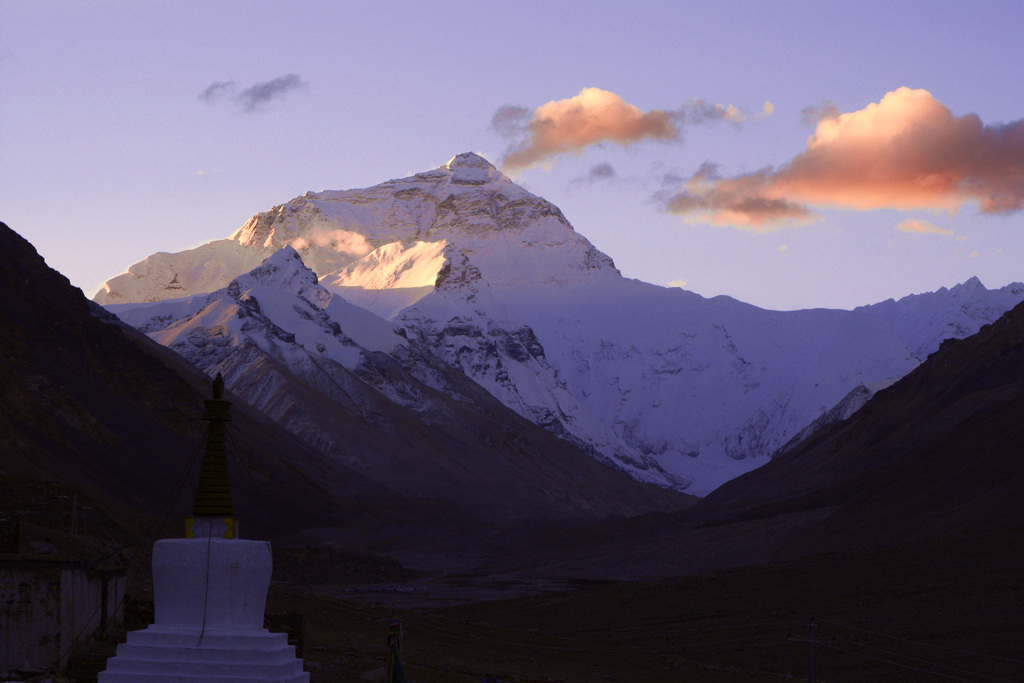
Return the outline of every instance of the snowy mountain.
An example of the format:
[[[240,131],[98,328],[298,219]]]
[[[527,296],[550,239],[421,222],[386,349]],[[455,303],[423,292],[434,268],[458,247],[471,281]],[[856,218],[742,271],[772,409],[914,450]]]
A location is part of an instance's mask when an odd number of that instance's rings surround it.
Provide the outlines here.
[[[512,183],[480,156],[462,153],[438,169],[360,190],[310,193],[256,216],[230,237],[183,253],[154,255],[108,283],[96,298],[100,303],[151,302],[145,306],[114,307],[120,316],[201,363],[254,347],[310,382],[349,373],[414,410],[420,385],[440,387],[435,377],[465,375],[520,415],[641,480],[702,495],[727,480],[764,463],[772,453],[859,386],[890,382],[917,366],[921,347],[912,323],[903,331],[874,310],[770,312],[723,296],[710,299],[621,277],[611,260],[578,234],[555,206]],[[262,271],[300,258],[313,271],[283,288],[291,299],[281,303],[264,287]],[[409,379],[374,383],[374,358],[397,358]],[[264,266],[263,260],[290,246]]]
[[[934,292],[906,296],[897,301],[892,299],[855,309],[878,317],[886,321],[915,355],[922,361],[937,350],[944,339],[962,339],[977,333],[983,325],[991,324],[1024,299],[1024,283],[1013,283],[997,290],[988,290],[976,276],[949,289],[943,287]]]
[[[1024,284],[1013,283],[998,290],[987,290],[976,276],[967,281],[948,289],[944,287],[934,292],[907,296],[898,301],[891,299],[876,304],[859,307],[854,310],[881,318],[893,329],[918,360],[923,361],[938,349],[946,339],[964,339],[977,333],[983,326],[992,324],[1024,299]],[[891,385],[891,380],[856,387],[835,406],[824,413],[793,437],[781,450],[788,450],[827,424],[847,419],[863,406],[878,391]]]
[[[232,280],[227,287],[208,294],[144,304],[114,304],[108,309],[211,375],[220,372],[233,392],[331,459],[407,496],[446,500],[488,511],[487,515],[508,517],[589,512],[632,514],[652,509],[672,509],[686,502],[642,486],[576,450],[515,415],[467,377],[440,360],[415,341],[406,340],[392,324],[325,290],[292,247],[284,247],[255,269]]]

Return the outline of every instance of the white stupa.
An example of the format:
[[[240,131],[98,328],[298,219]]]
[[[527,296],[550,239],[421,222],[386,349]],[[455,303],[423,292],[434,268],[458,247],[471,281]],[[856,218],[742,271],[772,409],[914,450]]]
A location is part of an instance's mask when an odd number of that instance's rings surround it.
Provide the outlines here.
[[[238,539],[224,448],[225,423],[230,421],[230,402],[222,400],[223,382],[219,375],[214,384],[214,400],[206,401],[204,419],[209,423],[206,447],[192,518],[186,519],[186,538],[157,540],[153,549],[154,623],[145,629],[128,633],[127,642],[118,646],[116,656],[107,661],[107,670],[98,674],[98,683],[182,683],[207,682],[254,683],[259,682],[308,683],[309,677],[284,633],[271,633],[262,627],[272,568],[271,543]]]

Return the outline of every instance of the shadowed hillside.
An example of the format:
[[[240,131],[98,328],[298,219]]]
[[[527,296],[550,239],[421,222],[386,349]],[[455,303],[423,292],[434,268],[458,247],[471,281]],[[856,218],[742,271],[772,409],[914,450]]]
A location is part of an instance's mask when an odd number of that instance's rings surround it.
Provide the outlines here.
[[[986,531],[1024,527],[1024,470],[1021,466],[1024,440],[1024,306],[1018,306],[968,340],[948,340],[924,364],[895,385],[880,393],[847,421],[824,428],[790,452],[780,455],[760,470],[726,484],[702,501],[701,508],[716,516],[772,517],[783,513],[818,510],[826,517],[787,543],[780,551],[785,555],[889,544],[932,538],[951,538]]]
[[[0,300],[0,340],[5,356],[0,368],[0,475],[10,479],[55,480],[77,489],[128,529],[148,528],[159,515],[181,518],[188,512],[205,425],[199,420],[210,379],[172,353],[87,301],[64,277],[47,267],[31,245],[0,223],[0,287],[9,294]],[[341,439],[383,461],[408,461],[411,454],[433,464],[410,470],[402,486],[416,491],[415,476],[421,477],[419,496],[395,495],[387,481],[376,482],[297,439],[235,397],[229,447],[237,461],[232,467],[239,516],[248,534],[286,536],[305,529],[342,528],[349,537],[371,526],[376,543],[386,538],[424,543],[449,527],[471,536],[493,520],[537,516],[570,517],[688,506],[691,497],[640,483],[598,462],[491,400],[481,409],[461,423],[432,425],[378,397],[379,409],[393,412],[392,424],[407,424],[409,434],[390,434],[350,415],[310,388],[298,405],[313,412],[310,418],[331,422]],[[465,495],[447,481],[427,480],[458,465],[468,452],[476,461],[451,475]],[[447,491],[446,500],[439,500],[435,491]],[[481,500],[478,488],[490,493]]]
[[[53,480],[71,487],[110,515],[123,532],[140,532],[169,517],[180,521],[189,511],[205,425],[200,419],[204,400],[210,397],[210,380],[137,332],[116,322],[88,301],[59,274],[48,268],[29,243],[0,223],[0,285],[7,294],[0,301],[0,346],[3,350],[0,378],[0,471],[9,492],[18,485],[13,480]],[[385,489],[322,458],[244,403],[233,406],[232,449],[238,456],[233,476],[239,513],[248,534],[259,532],[280,535],[291,530],[345,519],[347,502],[361,498],[384,500]],[[157,533],[180,533],[177,521]]]

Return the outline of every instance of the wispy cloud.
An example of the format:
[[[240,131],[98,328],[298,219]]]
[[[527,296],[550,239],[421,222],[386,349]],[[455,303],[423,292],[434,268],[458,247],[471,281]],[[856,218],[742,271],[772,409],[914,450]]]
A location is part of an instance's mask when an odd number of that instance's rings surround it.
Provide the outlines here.
[[[597,88],[584,88],[577,96],[549,102],[533,110],[521,106],[507,105],[499,108],[492,118],[492,128],[510,143],[502,163],[504,169],[513,170],[527,168],[564,154],[579,153],[591,146],[609,142],[625,146],[648,140],[675,142],[681,140],[684,123],[688,121],[694,124],[723,121],[739,124],[749,117],[735,105],[710,104],[700,99],[691,99],[678,109],[645,111],[627,102],[615,93]],[[767,101],[756,117],[770,116],[774,108]]]
[[[784,224],[805,224],[817,220],[816,214],[798,203],[781,196],[771,196],[762,189],[770,183],[772,171],[768,169],[730,180],[721,178],[718,174],[716,165],[705,162],[691,178],[686,181],[680,191],[660,195],[668,212],[686,215],[696,222],[707,222],[718,225],[735,225],[757,229]]]
[[[239,100],[244,109],[248,111],[254,111],[269,102],[283,98],[291,91],[305,87],[306,83],[298,76],[294,74],[288,74],[268,81],[257,83],[242,91],[239,96]]]
[[[929,221],[913,218],[909,218],[897,224],[897,230],[913,234],[933,234],[945,236],[952,236],[955,232],[950,229],[945,229],[937,226]]]
[[[826,100],[817,105],[812,105],[804,107],[801,111],[801,123],[806,126],[815,127],[822,121],[828,119],[834,119],[839,117],[841,113],[836,104]]]
[[[603,180],[612,180],[616,178],[617,174],[614,168],[609,163],[605,162],[594,165],[590,170],[588,174],[588,180],[591,182],[597,182]]]
[[[976,203],[982,213],[996,214],[1020,211],[1024,206],[1024,119],[1004,125],[985,126],[974,113],[956,117],[927,91],[899,88],[861,110],[821,119],[805,150],[779,169],[769,168],[731,178],[720,178],[703,167],[674,194],[660,197],[669,211],[686,215],[689,220],[763,231],[791,223],[808,223],[818,218],[812,208],[925,210],[955,212],[968,203]]]
[[[260,110],[270,102],[284,98],[291,92],[305,87],[309,85],[296,74],[287,74],[268,81],[256,83],[239,91],[236,81],[231,80],[212,83],[199,94],[199,100],[211,104],[228,99],[247,112],[254,112]]]
[[[222,82],[216,82],[211,84],[199,95],[199,99],[207,103],[213,103],[231,94],[236,89],[236,85],[235,81],[224,81]]]

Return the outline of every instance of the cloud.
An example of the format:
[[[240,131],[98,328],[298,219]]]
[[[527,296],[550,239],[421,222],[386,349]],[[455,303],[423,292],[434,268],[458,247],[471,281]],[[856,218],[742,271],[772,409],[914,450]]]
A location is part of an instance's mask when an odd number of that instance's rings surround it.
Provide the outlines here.
[[[697,171],[676,194],[662,197],[667,210],[687,215],[692,220],[765,231],[790,223],[806,223],[818,218],[810,207],[855,210],[896,209],[956,212],[966,203],[976,202],[981,212],[994,215],[1024,209],[1024,120],[997,126],[984,126],[975,114],[956,117],[927,91],[899,88],[861,110],[820,120],[804,151],[780,168],[768,168],[726,180]]]
[[[363,235],[357,232],[340,229],[322,230],[312,232],[305,237],[298,237],[290,242],[290,246],[299,251],[307,249],[312,245],[324,248],[329,248],[333,251],[359,257],[364,256],[374,249]]]
[[[705,162],[683,186],[682,190],[663,198],[666,208],[669,212],[687,215],[692,222],[704,222],[716,225],[737,225],[764,231],[771,226],[807,224],[818,219],[815,213],[797,203],[782,197],[768,196],[764,189],[769,181],[771,170],[765,170],[733,180],[723,179],[718,176],[716,165]]]
[[[815,127],[822,121],[828,119],[834,119],[839,117],[841,113],[836,104],[830,101],[824,101],[819,105],[813,105],[805,107],[801,110],[801,123],[806,126]]]
[[[591,87],[570,98],[548,102],[532,111],[523,107],[508,105],[500,107],[492,118],[492,128],[511,144],[501,165],[508,170],[524,169],[567,153],[579,153],[590,146],[610,142],[625,146],[648,140],[677,143],[681,139],[684,120],[696,124],[718,121],[728,121],[738,124],[748,117],[734,105],[710,104],[700,99],[691,99],[678,109],[645,111],[624,101],[620,96],[609,91]],[[759,117],[770,115],[774,107],[767,101]]]
[[[291,91],[305,87],[308,84],[295,74],[289,74],[267,81],[256,83],[236,94],[238,87],[234,80],[211,83],[198,97],[201,101],[211,104],[229,97],[246,112],[253,112],[260,109],[269,102],[283,98]]]
[[[667,285],[669,287],[683,288],[687,285],[687,281],[681,279],[677,279],[668,282]]]
[[[529,119],[523,118],[521,108],[503,107],[498,112],[504,119],[505,127],[500,130],[507,138],[522,138],[510,150],[504,160],[504,167],[511,169],[526,168],[547,159],[564,153],[579,152],[592,145],[607,141],[628,145],[650,138],[666,141],[678,140],[680,132],[671,113],[658,110],[647,112],[627,103],[616,94],[596,88],[584,88],[577,97],[549,102],[537,108]]]
[[[617,177],[616,171],[610,164],[605,162],[596,165],[591,168],[588,175],[588,180],[591,182],[596,182],[602,180],[611,180]]]
[[[233,92],[236,85],[235,81],[224,81],[222,82],[216,82],[211,84],[199,95],[199,99],[207,103],[211,103],[217,101]]]
[[[684,115],[688,115],[691,122],[697,124],[712,121],[722,120],[736,123],[740,123],[746,118],[735,105],[712,105],[699,98],[694,98],[687,101],[683,106]]]
[[[896,225],[897,229],[903,232],[914,234],[934,234],[946,236],[950,236],[954,234],[954,230],[941,228],[928,221],[913,218],[909,218]]]
[[[752,117],[756,119],[762,119],[771,116],[774,112],[774,104],[766,100],[761,111],[753,114],[732,104],[725,106],[717,104],[712,105],[699,98],[691,98],[675,114],[693,125],[707,122],[724,121],[740,124]]]
[[[499,108],[492,117],[492,128],[507,140],[512,141],[516,139],[527,130],[532,114],[528,108],[512,105],[506,105]]]
[[[294,74],[288,74],[268,81],[257,83],[242,91],[238,97],[239,102],[246,111],[254,111],[269,102],[282,98],[289,92],[306,86],[305,82],[298,76]]]

